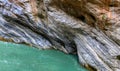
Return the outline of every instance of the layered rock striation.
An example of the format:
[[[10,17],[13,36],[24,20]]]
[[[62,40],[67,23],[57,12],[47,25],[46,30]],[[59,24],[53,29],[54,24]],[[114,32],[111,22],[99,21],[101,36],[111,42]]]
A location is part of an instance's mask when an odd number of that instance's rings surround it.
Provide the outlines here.
[[[22,43],[37,47],[37,48],[44,49],[50,49],[52,48],[60,50],[65,52],[66,53],[76,53],[79,57],[79,62],[84,66],[95,71],[119,71],[120,69],[120,64],[119,66],[120,58],[120,35],[119,12],[120,4],[119,6],[120,1],[118,0],[0,0],[0,40],[13,42],[18,43]]]

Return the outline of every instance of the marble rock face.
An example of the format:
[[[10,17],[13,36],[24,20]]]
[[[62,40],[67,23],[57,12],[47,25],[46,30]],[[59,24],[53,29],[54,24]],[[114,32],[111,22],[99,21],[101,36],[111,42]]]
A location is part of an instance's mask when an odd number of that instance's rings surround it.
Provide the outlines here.
[[[118,0],[0,0],[0,40],[18,43],[27,44],[31,46],[34,46],[40,49],[50,49],[52,48],[60,50],[66,53],[76,53],[79,57],[79,62],[84,66],[95,71],[120,71],[120,64],[119,66],[120,58],[120,23],[119,25],[120,15],[119,9],[120,7],[120,1]]]

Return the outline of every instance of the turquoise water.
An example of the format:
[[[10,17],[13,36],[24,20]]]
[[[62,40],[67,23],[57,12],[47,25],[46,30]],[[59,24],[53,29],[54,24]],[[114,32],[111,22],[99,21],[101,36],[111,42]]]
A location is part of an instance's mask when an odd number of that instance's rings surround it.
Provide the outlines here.
[[[77,60],[74,56],[65,54],[59,51],[51,50],[38,50],[38,49],[23,45],[19,44],[15,44],[11,43],[3,42],[0,41],[0,71],[87,71],[87,70],[80,66]]]

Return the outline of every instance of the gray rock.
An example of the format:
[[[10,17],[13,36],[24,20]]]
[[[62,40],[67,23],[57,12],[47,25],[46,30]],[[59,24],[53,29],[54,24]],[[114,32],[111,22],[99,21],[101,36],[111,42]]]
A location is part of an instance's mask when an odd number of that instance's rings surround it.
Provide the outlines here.
[[[92,1],[88,0],[80,0],[76,1],[72,0],[0,0],[0,40],[5,41],[13,40],[12,41],[12,42],[26,44],[42,49],[48,49],[52,48],[60,50],[66,53],[77,53],[79,57],[79,62],[84,66],[90,69],[93,69],[93,71],[119,71],[120,69],[120,64],[119,66],[120,58],[119,60],[120,52],[120,41],[119,34],[120,36],[119,16],[119,5],[120,1],[116,0],[114,1],[115,5],[111,5],[112,1],[103,2],[105,1],[103,0],[96,0]],[[114,11],[114,15],[112,15],[113,11],[113,7],[115,8]],[[112,17],[109,16],[110,13]],[[100,6],[102,5],[103,7]]]

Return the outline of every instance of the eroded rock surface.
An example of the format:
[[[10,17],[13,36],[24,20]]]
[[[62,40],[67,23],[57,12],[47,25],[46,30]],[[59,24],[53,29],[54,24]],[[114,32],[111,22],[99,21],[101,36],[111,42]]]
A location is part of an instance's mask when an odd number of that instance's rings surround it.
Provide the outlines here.
[[[118,0],[0,0],[0,38],[1,40],[10,41],[17,43],[23,43],[28,44],[32,46],[35,46],[41,49],[46,49],[51,48],[58,49],[67,53],[77,53],[78,54],[80,63],[86,67],[89,68],[93,69],[93,71],[119,71],[120,69],[120,64],[119,66],[120,58],[119,60],[120,52],[120,35],[119,12],[120,4],[119,6],[120,1]]]

